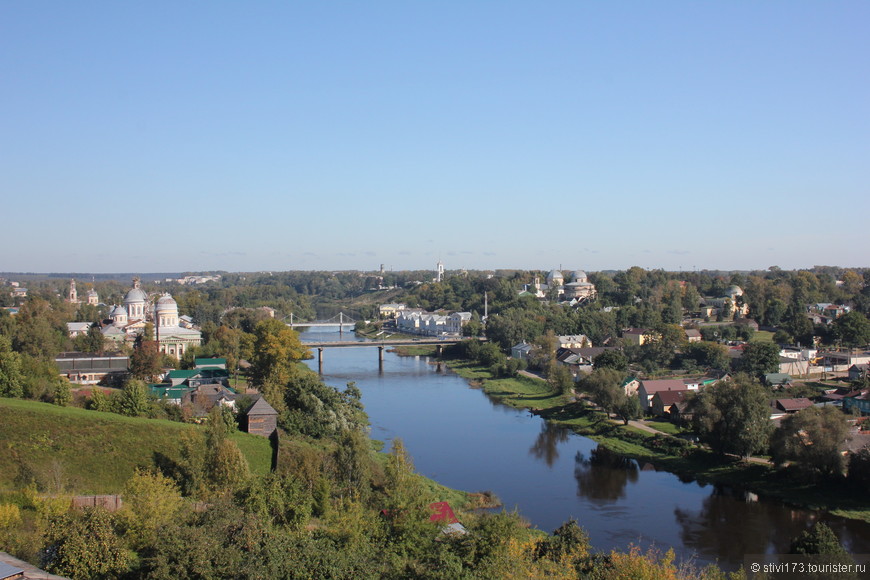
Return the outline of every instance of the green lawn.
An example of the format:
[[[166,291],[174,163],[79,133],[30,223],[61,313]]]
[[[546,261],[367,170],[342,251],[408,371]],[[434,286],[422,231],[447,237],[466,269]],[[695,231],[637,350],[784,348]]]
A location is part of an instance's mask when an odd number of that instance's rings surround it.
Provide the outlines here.
[[[773,342],[774,333],[769,331],[761,331],[761,330],[754,333],[750,341],[751,342]]]

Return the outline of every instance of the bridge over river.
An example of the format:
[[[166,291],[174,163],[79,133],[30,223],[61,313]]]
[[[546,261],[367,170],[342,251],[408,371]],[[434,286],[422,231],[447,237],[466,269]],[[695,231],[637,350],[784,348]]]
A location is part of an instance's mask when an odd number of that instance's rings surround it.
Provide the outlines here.
[[[462,337],[438,338],[434,337],[424,337],[420,338],[394,339],[375,341],[322,341],[302,342],[305,347],[318,350],[318,372],[323,373],[323,353],[326,348],[378,348],[379,369],[383,371],[384,352],[387,347],[404,346],[422,346],[433,345],[437,347],[437,354],[441,356],[444,346],[458,343],[466,339]]]

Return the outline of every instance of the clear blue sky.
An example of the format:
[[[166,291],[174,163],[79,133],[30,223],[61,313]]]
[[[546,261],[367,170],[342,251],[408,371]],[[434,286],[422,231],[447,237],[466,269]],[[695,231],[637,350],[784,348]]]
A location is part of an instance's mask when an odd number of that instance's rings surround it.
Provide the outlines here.
[[[0,4],[0,206],[0,271],[131,271],[345,269],[425,269],[441,258],[448,268],[620,269],[635,266],[669,269],[870,266],[870,3],[862,1],[594,2],[590,1],[360,2],[42,2],[6,0]]]

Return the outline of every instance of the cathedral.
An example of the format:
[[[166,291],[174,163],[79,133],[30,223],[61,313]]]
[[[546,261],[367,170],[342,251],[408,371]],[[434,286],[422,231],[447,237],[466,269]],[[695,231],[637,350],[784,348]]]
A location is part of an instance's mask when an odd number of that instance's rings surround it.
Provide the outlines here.
[[[106,338],[120,342],[134,340],[144,329],[146,323],[153,323],[155,338],[158,342],[160,352],[179,358],[190,348],[201,346],[201,333],[197,330],[180,326],[179,322],[178,305],[169,293],[150,296],[140,287],[139,277],[133,279],[133,286],[126,294],[121,305],[115,305],[109,313],[111,324],[103,327],[102,332]]]

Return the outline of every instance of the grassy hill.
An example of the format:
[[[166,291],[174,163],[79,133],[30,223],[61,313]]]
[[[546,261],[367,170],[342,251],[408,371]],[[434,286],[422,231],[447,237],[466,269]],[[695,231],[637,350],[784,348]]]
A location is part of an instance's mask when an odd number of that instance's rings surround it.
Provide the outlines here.
[[[23,400],[0,398],[0,491],[14,488],[22,470],[29,470],[56,489],[59,484],[76,493],[118,493],[137,467],[151,467],[156,453],[172,459],[178,459],[179,439],[183,431],[203,427],[167,421],[137,418]],[[266,473],[270,469],[272,452],[269,442],[265,438],[244,433],[237,433],[231,436],[247,459],[252,473]]]

